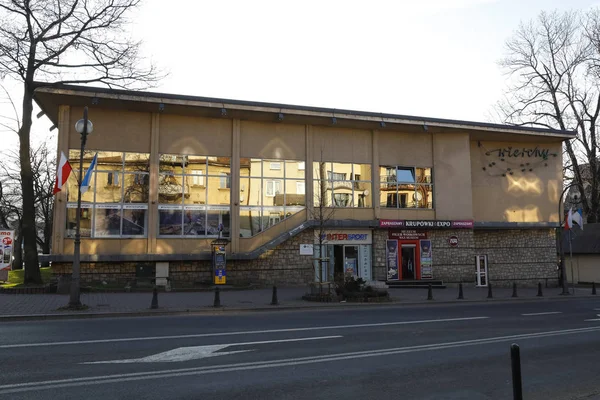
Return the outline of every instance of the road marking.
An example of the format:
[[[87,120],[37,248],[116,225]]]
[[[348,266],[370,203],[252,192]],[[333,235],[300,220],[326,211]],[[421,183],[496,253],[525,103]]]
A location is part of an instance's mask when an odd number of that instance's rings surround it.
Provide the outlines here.
[[[136,363],[169,362],[180,362],[211,357],[221,356],[251,351],[253,350],[245,350],[216,353],[215,352],[231,346],[237,346],[267,344],[295,342],[332,339],[337,338],[342,338],[343,336],[338,335],[334,336],[328,336],[277,340],[261,341],[214,345],[198,346],[182,347],[145,357],[134,359],[126,359],[91,362],[85,362],[80,364],[113,364]]]
[[[424,351],[439,350],[485,344],[506,342],[556,336],[600,331],[600,326],[556,331],[552,331],[496,337],[434,344],[384,349],[295,358],[241,363],[165,370],[96,376],[46,381],[0,385],[0,394],[5,394],[41,390],[125,382],[178,377],[229,372],[311,364],[400,354]]]
[[[555,311],[557,312],[549,312],[531,313],[526,313],[520,314],[523,316],[532,316],[547,315],[558,314],[562,314],[562,312],[561,312]]]
[[[298,328],[291,328],[268,330],[242,331],[180,335],[162,336],[125,338],[86,340],[76,341],[49,342],[0,345],[0,349],[13,348],[53,346],[88,344],[109,343],[157,340],[186,339],[191,338],[214,337],[260,334],[299,332],[338,329],[348,329],[368,327],[375,327],[405,325],[431,323],[480,320],[490,318],[486,316],[480,316],[478,317],[469,317],[442,319],[407,321],[347,325],[321,326]]]
[[[600,318],[596,318],[598,319],[589,319],[583,320],[587,322],[596,321],[600,321]],[[600,317],[600,314],[597,314],[598,317]]]

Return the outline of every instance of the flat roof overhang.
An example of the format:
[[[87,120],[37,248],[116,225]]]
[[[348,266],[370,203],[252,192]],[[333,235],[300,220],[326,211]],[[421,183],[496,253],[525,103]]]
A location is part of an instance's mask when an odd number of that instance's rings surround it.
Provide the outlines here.
[[[360,129],[373,129],[399,131],[410,133],[447,133],[468,132],[473,140],[498,141],[522,141],[553,142],[573,139],[577,132],[479,122],[420,117],[392,114],[269,103],[191,96],[139,91],[68,85],[49,85],[38,83],[33,97],[44,113],[57,127],[59,105],[67,105],[77,107],[98,107],[109,109],[216,118],[222,118],[293,124],[305,124]]]

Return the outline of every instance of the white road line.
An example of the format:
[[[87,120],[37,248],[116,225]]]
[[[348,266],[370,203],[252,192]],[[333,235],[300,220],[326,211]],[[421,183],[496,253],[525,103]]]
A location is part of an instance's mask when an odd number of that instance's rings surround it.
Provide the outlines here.
[[[223,352],[216,352],[231,346],[241,346],[267,344],[297,342],[342,338],[341,334],[335,336],[328,336],[275,340],[222,344],[214,345],[198,346],[182,347],[145,357],[133,359],[128,359],[110,360],[91,362],[85,362],[80,364],[116,364],[139,363],[168,362],[179,362],[188,361],[205,358],[222,356],[251,351],[253,350],[246,350]]]
[[[562,312],[561,312],[555,311],[557,312],[548,312],[532,313],[528,313],[520,314],[523,316],[532,316],[547,315],[558,314],[562,314]]]
[[[172,369],[157,371],[107,375],[45,381],[0,385],[0,394],[3,394],[61,388],[145,380],[217,373],[291,366],[383,356],[425,351],[438,350],[484,344],[497,343],[557,336],[600,331],[600,327],[583,328],[495,337],[479,339],[423,345],[384,349],[295,358],[209,366],[190,368]]]
[[[600,317],[599,319],[588,319],[584,320],[585,322],[600,321]]]
[[[88,344],[109,343],[139,341],[181,339],[211,337],[215,337],[258,334],[315,331],[321,330],[344,329],[349,329],[367,327],[375,327],[433,323],[463,321],[469,321],[487,319],[490,317],[484,316],[472,317],[407,321],[403,321],[379,323],[329,326],[321,326],[298,328],[291,328],[268,330],[242,331],[180,335],[143,337],[123,338],[88,340],[53,342],[31,343],[0,345],[0,349],[32,347],[53,346]]]

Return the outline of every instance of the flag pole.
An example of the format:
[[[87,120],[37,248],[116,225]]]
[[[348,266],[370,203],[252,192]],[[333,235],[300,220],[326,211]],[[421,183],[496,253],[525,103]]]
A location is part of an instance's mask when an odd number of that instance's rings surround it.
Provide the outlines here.
[[[571,277],[572,285],[571,283],[573,294],[575,294],[574,285],[574,279],[573,266],[572,247],[572,241],[571,232],[572,228],[570,226],[569,233],[569,241],[570,259]]]

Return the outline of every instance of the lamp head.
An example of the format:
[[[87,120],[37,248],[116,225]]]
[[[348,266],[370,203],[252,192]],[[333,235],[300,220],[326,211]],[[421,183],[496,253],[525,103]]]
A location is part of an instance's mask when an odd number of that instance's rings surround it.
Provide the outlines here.
[[[76,131],[81,134],[83,134],[84,126],[84,119],[81,119],[76,122],[75,127]],[[88,119],[87,122],[87,130],[86,134],[91,134],[93,131],[93,125],[92,121]]]

